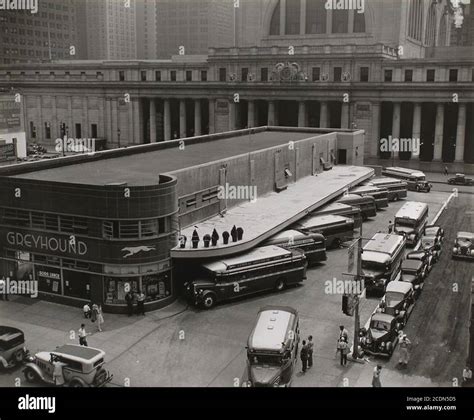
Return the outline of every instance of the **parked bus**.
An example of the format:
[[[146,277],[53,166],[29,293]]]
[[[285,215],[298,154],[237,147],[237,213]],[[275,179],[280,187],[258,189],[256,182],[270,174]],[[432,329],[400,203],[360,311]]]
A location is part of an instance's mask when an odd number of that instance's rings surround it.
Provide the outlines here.
[[[361,195],[362,197],[369,196],[373,197],[375,200],[377,210],[383,208],[388,207],[388,189],[379,187],[364,185],[358,186],[350,190],[350,193]]]
[[[309,266],[319,262],[327,260],[326,251],[325,238],[322,234],[316,233],[306,233],[295,230],[285,230],[272,237],[263,243],[263,246],[274,245],[290,250],[295,249],[302,251],[305,255]]]
[[[302,220],[293,226],[297,229],[306,232],[318,233],[324,235],[326,242],[326,248],[340,247],[341,243],[353,237],[354,223],[353,219],[347,217],[332,215],[326,216],[311,216]]]
[[[426,192],[430,192],[432,186],[426,181],[426,177],[424,173],[420,171],[405,168],[397,167],[389,167],[382,169],[382,175],[400,179],[407,182],[407,186],[409,190]]]
[[[359,207],[363,220],[367,220],[370,217],[375,217],[377,210],[376,203],[374,198],[370,196],[362,196],[357,194],[353,194],[349,193],[350,194],[346,194],[336,201],[339,203],[347,204],[352,206]]]
[[[426,225],[428,221],[428,206],[426,203],[410,201],[404,204],[396,214],[395,216],[394,229],[395,233],[406,235],[407,244],[414,247],[423,234]]]
[[[225,259],[203,264],[199,268],[200,272],[198,278],[185,284],[185,294],[193,304],[202,306],[207,309],[211,308],[218,302],[232,299],[268,290],[282,291],[286,286],[302,282],[306,277],[307,260],[303,253],[297,250],[288,250],[275,246],[265,246],[256,248],[243,254]]]
[[[354,228],[359,229],[362,223],[362,218],[360,208],[346,204],[334,202],[319,209],[311,213],[311,215],[318,216],[332,215],[336,215],[348,217],[354,219]]]
[[[407,198],[407,183],[404,181],[396,178],[384,177],[372,179],[365,184],[369,185],[387,189],[389,201],[397,201],[402,198]]]
[[[401,265],[403,260],[406,243],[404,236],[393,234],[377,233],[371,238],[363,248],[361,263],[365,284],[367,294],[383,294],[386,286],[390,281],[398,279],[401,273]]]
[[[279,306],[268,306],[260,309],[255,326],[248,339],[247,346],[247,368],[249,385],[256,387],[281,387],[290,386],[298,359],[299,329],[299,319],[298,312],[291,307]]]

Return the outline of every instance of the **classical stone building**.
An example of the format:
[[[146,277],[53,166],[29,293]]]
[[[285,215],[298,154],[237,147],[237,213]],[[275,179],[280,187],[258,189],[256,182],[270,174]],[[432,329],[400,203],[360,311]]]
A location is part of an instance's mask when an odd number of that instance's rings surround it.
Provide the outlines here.
[[[146,143],[262,125],[357,128],[366,130],[365,161],[370,164],[385,159],[404,160],[403,165],[435,170],[451,161],[455,170],[471,172],[474,161],[474,58],[471,48],[450,47],[453,11],[448,1],[409,0],[365,1],[363,10],[325,9],[325,1],[295,0],[255,2],[256,25],[251,27],[259,32],[260,46],[210,48],[206,56],[177,55],[167,60],[139,61],[98,61],[56,62],[38,65],[20,64],[0,67],[0,86],[22,94],[25,126],[30,140],[52,146],[58,136],[106,138],[109,147]],[[388,137],[418,139],[422,145],[419,155],[412,155],[411,151],[383,151],[380,140]],[[359,3],[345,1],[345,6],[355,6]]]

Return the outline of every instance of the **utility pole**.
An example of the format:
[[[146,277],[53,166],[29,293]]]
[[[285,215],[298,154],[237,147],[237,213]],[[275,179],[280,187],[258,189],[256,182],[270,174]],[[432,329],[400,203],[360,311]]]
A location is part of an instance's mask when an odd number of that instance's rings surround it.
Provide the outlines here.
[[[352,355],[353,359],[358,359],[359,340],[360,320],[359,306],[360,302],[360,296],[356,294],[354,297],[355,299],[354,328],[354,332],[353,351]],[[358,244],[357,249],[357,265],[356,280],[359,284],[363,281],[362,274],[362,263],[361,259],[362,255],[362,241],[363,237],[362,230],[363,224],[361,221],[360,230],[360,235],[357,241]]]

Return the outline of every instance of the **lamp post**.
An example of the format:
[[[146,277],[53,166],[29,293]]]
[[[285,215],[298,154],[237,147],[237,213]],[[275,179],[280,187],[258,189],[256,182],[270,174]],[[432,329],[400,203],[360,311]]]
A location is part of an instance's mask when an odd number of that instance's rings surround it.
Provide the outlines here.
[[[120,148],[121,147],[120,140],[121,131],[119,127],[117,130],[118,144],[118,148]]]
[[[65,150],[67,142],[69,130],[69,128],[66,124],[65,128],[66,136],[66,141],[65,141],[63,146],[62,151],[63,156],[65,156]]]

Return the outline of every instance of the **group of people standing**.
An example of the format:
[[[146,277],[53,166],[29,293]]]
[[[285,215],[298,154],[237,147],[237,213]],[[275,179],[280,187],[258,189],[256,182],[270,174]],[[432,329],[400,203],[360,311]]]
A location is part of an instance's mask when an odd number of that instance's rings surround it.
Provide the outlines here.
[[[145,309],[144,304],[146,299],[146,295],[140,290],[136,293],[130,290],[126,293],[125,298],[127,304],[128,316],[132,316],[134,312],[138,315],[145,315]]]
[[[90,319],[92,323],[98,322],[97,323],[97,328],[100,333],[102,330],[102,326],[104,322],[104,319],[101,305],[90,302],[90,303],[85,304],[83,308],[84,318],[89,319]]]
[[[313,337],[310,335],[307,340],[308,341],[304,340],[302,342],[302,347],[300,352],[300,356],[302,363],[302,372],[304,373],[313,366],[313,347],[314,349]]]

